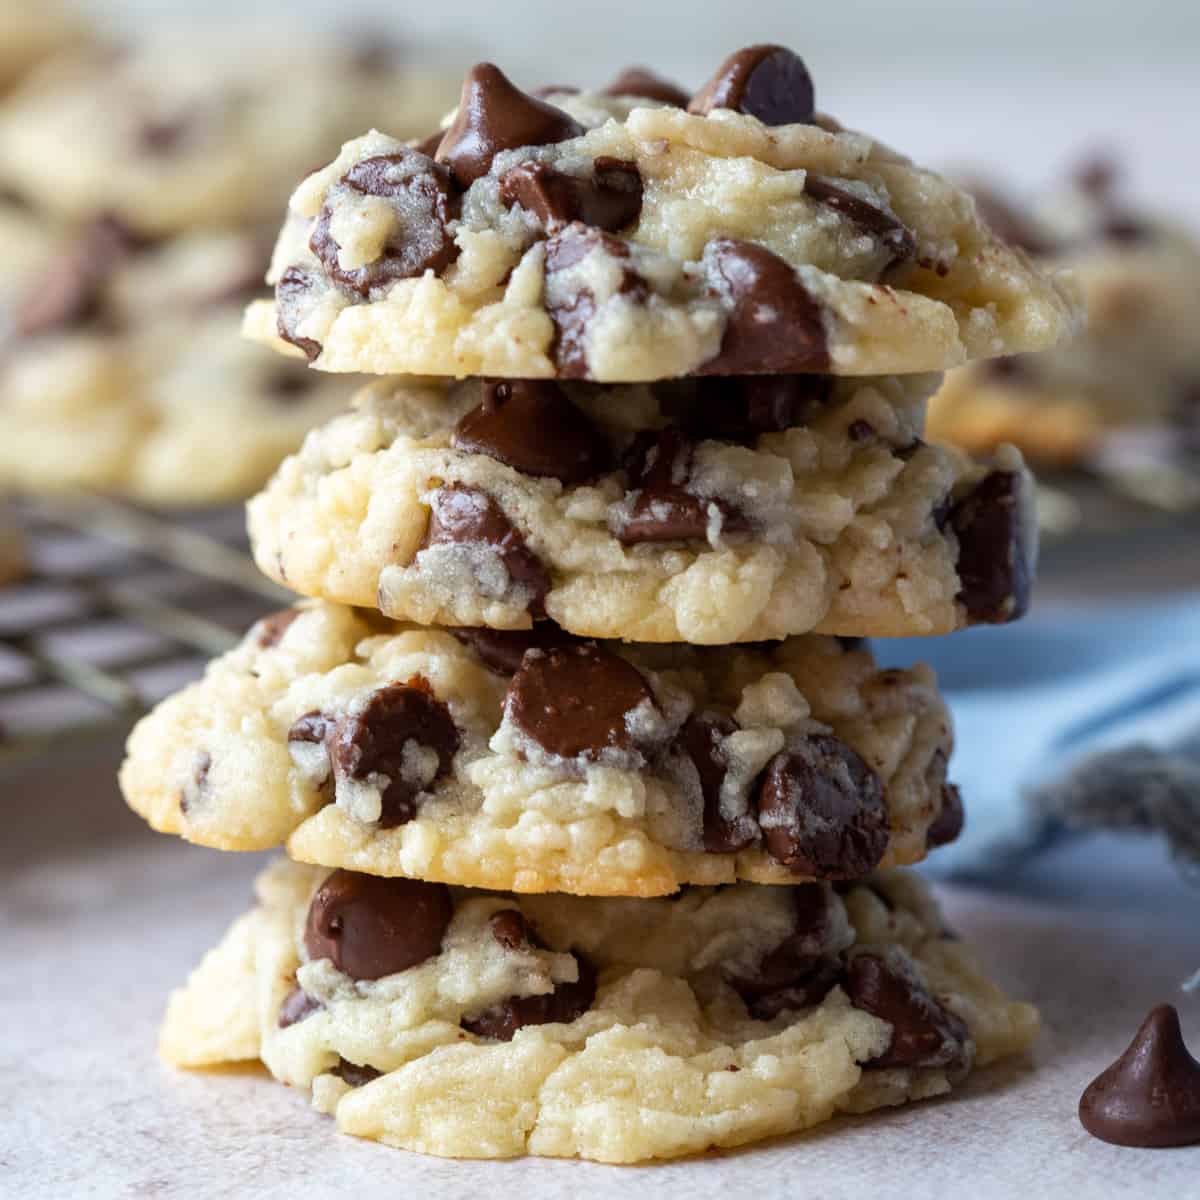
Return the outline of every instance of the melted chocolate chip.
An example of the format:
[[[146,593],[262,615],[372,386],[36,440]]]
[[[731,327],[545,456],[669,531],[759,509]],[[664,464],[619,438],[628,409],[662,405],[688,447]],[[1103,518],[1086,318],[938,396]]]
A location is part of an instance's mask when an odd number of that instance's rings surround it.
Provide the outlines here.
[[[892,1025],[892,1037],[887,1050],[863,1066],[871,1068],[940,1068],[956,1072],[967,1066],[969,1033],[964,1022],[931,996],[906,961],[898,958],[887,961],[878,954],[862,953],[850,959],[843,985],[853,1006]]]
[[[330,875],[314,895],[307,914],[304,942],[309,961],[329,958],[336,969],[357,980],[372,980],[404,971],[440,953],[442,938],[454,912],[449,890],[445,885],[403,878],[383,878],[339,870]]]
[[[737,797],[739,812],[728,815],[722,811],[721,793],[728,771],[724,740],[739,729],[733,719],[715,711],[691,716],[681,730],[668,753],[667,768],[673,774],[681,766],[680,760],[690,761],[698,777],[703,800],[703,848],[710,853],[733,853],[757,841],[759,834],[757,823],[751,814],[748,795]]]
[[[869,235],[879,241],[890,254],[892,263],[906,261],[916,256],[916,239],[912,231],[894,214],[854,193],[847,188],[810,172],[806,175],[805,192],[816,200],[852,222]]]
[[[747,47],[729,56],[687,106],[690,113],[706,115],[716,109],[729,109],[755,117],[767,125],[812,124],[815,118],[815,97],[812,79],[803,61],[786,47],[766,44]]]
[[[625,545],[708,539],[714,512],[720,515],[720,534],[747,532],[752,527],[746,517],[724,499],[704,499],[688,491],[694,447],[677,429],[639,433],[625,459],[632,495],[629,504],[610,513],[609,526],[615,537]]]
[[[779,374],[826,371],[830,363],[821,305],[811,296],[790,264],[759,245],[737,239],[723,238],[709,242],[702,257],[710,291],[724,302],[728,316],[720,353],[703,367],[706,374]]]
[[[199,127],[199,111],[178,113],[173,116],[146,120],[141,124],[136,135],[138,149],[144,154],[151,157],[168,157],[179,152]]]
[[[632,66],[624,70],[608,85],[602,90],[603,94],[615,96],[629,96],[650,99],[675,107],[686,108],[689,102],[689,95],[675,84],[642,67]]]
[[[815,734],[799,739],[772,760],[763,775],[758,800],[758,816],[768,854],[796,874],[825,879],[852,879],[866,875],[878,865],[888,845],[889,828],[882,783],[855,751],[833,735]]]
[[[289,267],[280,278],[276,286],[277,331],[282,339],[302,350],[310,362],[314,361],[322,354],[323,346],[319,341],[299,335],[296,330],[306,315],[306,304],[317,282],[315,276],[310,272],[298,267]]]
[[[1022,477],[1015,472],[993,471],[977,484],[973,490],[955,504],[949,515],[949,525],[957,536],[959,547],[957,567],[961,585],[958,599],[974,622],[998,624],[1016,620],[1028,610],[1035,566],[1027,552],[1025,529],[1027,518],[1022,499]]]
[[[323,744],[334,730],[336,722],[319,711],[315,710],[298,717],[289,730],[288,741],[312,744]]]
[[[1123,1054],[1086,1088],[1078,1105],[1079,1121],[1092,1136],[1111,1144],[1133,1147],[1160,1148],[1200,1144],[1200,1064],[1189,1052],[1183,1040],[1177,1009],[1163,1004],[1152,1010]]]
[[[288,993],[281,1005],[277,1022],[279,1028],[286,1028],[298,1023],[324,1007],[321,1003],[297,986]]]
[[[255,627],[255,644],[261,649],[269,649],[278,645],[289,628],[301,614],[301,610],[296,608],[287,608],[262,618]]]
[[[459,250],[447,230],[448,223],[458,215],[459,198],[447,169],[416,150],[406,149],[360,160],[342,177],[340,184],[362,195],[382,198],[389,201],[395,217],[394,227],[376,260],[350,270],[341,266],[340,247],[331,232],[336,202],[326,202],[319,214],[309,244],[331,278],[362,295],[397,280],[418,276],[428,269],[438,273],[456,259]]]
[[[500,179],[500,200],[506,207],[518,206],[535,216],[544,231],[554,231],[573,221],[608,231],[617,231],[632,223],[640,214],[643,197],[643,184],[636,163],[602,155],[595,160],[590,177],[569,175],[543,163],[523,163],[507,171]]]
[[[465,188],[488,172],[496,155],[505,150],[554,144],[583,135],[584,129],[565,112],[517,89],[497,67],[489,63],[475,65],[465,79],[457,113],[441,141],[436,156],[438,161],[447,165],[460,187]]]
[[[611,454],[602,434],[553,381],[537,380],[481,381],[482,402],[479,407],[466,414],[458,423],[452,439],[454,448],[470,453],[484,454],[530,476],[555,478],[567,486],[592,480],[611,466]]]
[[[335,1075],[354,1088],[360,1087],[380,1077],[382,1073],[377,1069],[368,1065],[357,1065],[339,1056],[339,1062],[331,1073]]]
[[[827,403],[832,394],[833,380],[827,375],[787,375],[739,376],[704,376],[688,382],[686,393],[673,395],[668,390],[662,399],[664,412],[673,417],[688,434],[695,438],[753,444],[760,436],[808,424]]]
[[[818,883],[791,888],[796,920],[794,931],[765,956],[751,976],[726,976],[727,981],[743,999],[751,1016],[760,1020],[769,1020],[784,1011],[798,1009],[819,1003],[840,980],[841,966],[836,954],[837,947],[830,946],[835,908],[832,894]]]
[[[499,556],[514,586],[526,588],[530,592],[529,611],[537,616],[543,614],[545,597],[551,586],[551,580],[541,560],[530,550],[521,534],[512,524],[496,502],[485,492],[458,484],[452,484],[441,488],[431,496],[431,518],[422,549],[443,545],[485,546],[492,548]]]
[[[472,647],[483,663],[498,674],[511,676],[519,669],[526,652],[532,649],[548,650],[580,645],[581,640],[550,621],[539,621],[529,630],[502,631],[483,628],[458,628],[450,631],[461,641]]]
[[[396,683],[375,691],[358,711],[342,717],[328,742],[335,777],[355,781],[383,779],[381,828],[391,828],[404,824],[416,817],[421,796],[449,771],[461,740],[448,708],[424,687],[410,684]]]
[[[642,706],[654,706],[654,696],[640,672],[626,660],[593,644],[528,653],[509,686],[505,704],[507,718],[524,734],[550,754],[569,760],[598,761],[607,751],[627,755],[634,753],[639,739],[629,725],[629,716]]]
[[[569,1023],[577,1019],[590,1008],[596,994],[596,974],[590,963],[581,954],[575,954],[579,976],[575,982],[559,983],[550,994],[521,997],[511,997],[491,1007],[475,1018],[462,1020],[461,1027],[478,1037],[507,1042],[524,1026],[554,1023]]]
[[[941,787],[941,808],[937,816],[928,828],[926,836],[926,849],[933,849],[953,842],[960,836],[965,824],[965,812],[959,788],[955,785],[946,783]]]
[[[491,918],[489,923],[494,939],[506,950],[512,951],[532,946],[532,941],[530,931],[523,915],[519,910],[509,909],[495,913]]]

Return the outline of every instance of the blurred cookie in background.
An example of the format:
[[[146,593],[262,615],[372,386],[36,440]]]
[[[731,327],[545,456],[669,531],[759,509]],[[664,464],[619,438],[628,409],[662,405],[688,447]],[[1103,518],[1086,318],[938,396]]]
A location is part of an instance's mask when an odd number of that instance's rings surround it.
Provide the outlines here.
[[[56,52],[86,40],[86,27],[80,16],[67,5],[49,0],[0,0],[0,91],[8,89],[35,65]]]
[[[26,560],[24,538],[12,515],[5,504],[0,500],[0,587],[19,579],[24,573],[26,568]]]

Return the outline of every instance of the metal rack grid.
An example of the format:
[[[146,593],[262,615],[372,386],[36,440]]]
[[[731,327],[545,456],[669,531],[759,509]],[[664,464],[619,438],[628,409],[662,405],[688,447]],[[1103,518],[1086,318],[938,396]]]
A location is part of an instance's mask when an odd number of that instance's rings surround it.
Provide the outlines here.
[[[117,736],[153,704],[200,674],[207,659],[232,647],[251,622],[295,599],[259,574],[247,553],[242,508],[226,508],[165,519],[113,500],[89,496],[22,500],[13,504],[28,541],[29,570],[20,580],[0,590],[0,769],[85,739]]]

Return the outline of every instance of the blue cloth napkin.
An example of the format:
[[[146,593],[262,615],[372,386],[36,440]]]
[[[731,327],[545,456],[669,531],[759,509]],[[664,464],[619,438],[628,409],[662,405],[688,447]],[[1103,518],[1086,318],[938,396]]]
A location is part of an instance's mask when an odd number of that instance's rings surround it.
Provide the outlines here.
[[[968,823],[959,841],[938,851],[928,862],[933,874],[992,879],[1010,868],[1014,860],[1048,845],[1076,828],[1103,827],[1161,828],[1180,860],[1200,861],[1200,594],[1171,601],[1034,614],[1013,626],[975,629],[948,637],[874,642],[876,654],[889,667],[927,661],[935,667],[954,714],[957,748],[950,775],[962,788]]]

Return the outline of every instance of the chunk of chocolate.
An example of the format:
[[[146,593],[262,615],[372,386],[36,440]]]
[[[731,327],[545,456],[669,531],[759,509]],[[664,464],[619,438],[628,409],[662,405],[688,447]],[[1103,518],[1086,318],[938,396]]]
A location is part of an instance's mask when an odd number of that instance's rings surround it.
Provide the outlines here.
[[[809,172],[806,176],[805,191],[811,197],[855,224],[865,233],[879,241],[890,255],[892,264],[912,259],[916,253],[916,236],[895,214],[869,201],[837,183]]]
[[[749,520],[729,502],[718,498],[701,498],[688,490],[694,447],[677,429],[669,428],[662,431],[639,433],[625,459],[632,493],[628,503],[610,512],[609,526],[614,536],[625,545],[679,541],[710,540],[710,528],[719,520],[719,535],[747,532],[751,527]]]
[[[821,305],[809,294],[796,272],[787,262],[755,243],[723,237],[707,244],[702,261],[709,291],[724,303],[727,323],[719,354],[703,366],[705,374],[778,374],[827,371],[829,356]]]
[[[634,222],[640,214],[643,197],[643,184],[636,163],[602,155],[594,160],[591,176],[569,175],[545,163],[527,162],[511,168],[500,179],[500,199],[508,207],[518,206],[534,216],[544,231],[552,232],[573,221],[608,231],[617,231]]]
[[[732,718],[717,712],[707,712],[690,717],[678,734],[668,753],[666,766],[669,773],[676,774],[685,760],[693,765],[699,781],[703,802],[703,848],[710,853],[733,853],[757,841],[759,836],[758,825],[752,814],[748,782],[744,794],[730,799],[737,811],[724,810],[721,802],[722,788],[729,772],[724,741],[739,728]]]
[[[137,148],[148,157],[163,158],[176,154],[185,147],[187,143],[200,127],[201,114],[197,109],[145,120],[136,131]]]
[[[505,703],[506,718],[520,731],[548,753],[569,760],[598,761],[607,754],[632,755],[638,752],[637,713],[655,710],[654,694],[640,672],[630,662],[592,643],[527,653],[508,690]]]
[[[969,1032],[964,1022],[940,1003],[928,992],[904,957],[897,955],[882,956],[874,953],[860,953],[850,959],[843,985],[854,1007],[869,1013],[892,1026],[892,1036],[887,1050],[863,1066],[871,1068],[940,1068],[952,1072],[959,1072],[970,1063]]]
[[[996,470],[984,477],[973,490],[954,504],[949,516],[949,526],[957,536],[959,547],[957,567],[960,581],[958,599],[973,622],[998,624],[1016,620],[1028,610],[1035,566],[1028,528],[1031,516],[1025,509],[1022,478],[1018,473]]]
[[[561,983],[549,994],[509,998],[489,1008],[475,1018],[462,1020],[461,1027],[479,1038],[508,1042],[523,1026],[553,1023],[569,1023],[579,1018],[590,1008],[596,994],[596,973],[590,963],[581,954],[575,954],[579,978],[574,982]]]
[[[354,1088],[360,1087],[378,1078],[382,1073],[377,1069],[368,1065],[355,1064],[344,1058],[339,1057],[339,1062],[331,1073],[335,1075]]]
[[[396,280],[419,276],[429,269],[438,273],[455,260],[459,251],[446,226],[458,215],[459,198],[448,170],[420,152],[408,148],[389,154],[370,157],[357,162],[341,179],[340,185],[364,196],[380,197],[388,202],[394,216],[393,226],[377,258],[353,269],[342,266],[339,245],[332,233],[337,198],[325,202],[318,216],[309,244],[331,279],[363,296]]]
[[[459,420],[451,444],[461,451],[487,455],[524,474],[557,479],[567,486],[592,480],[611,466],[611,453],[603,435],[552,380],[481,380],[481,404]]]
[[[1177,1009],[1164,1003],[1152,1010],[1123,1054],[1088,1086],[1080,1099],[1078,1113],[1081,1124],[1092,1136],[1112,1144],[1131,1147],[1160,1148],[1200,1144],[1200,1065],[1184,1044]]]
[[[551,580],[542,562],[528,547],[521,533],[514,527],[495,500],[483,491],[452,483],[439,489],[431,497],[431,516],[422,549],[442,545],[483,546],[495,551],[503,564],[513,586],[527,589],[529,593],[528,610],[537,616],[544,612],[544,600],[551,587]]]
[[[212,764],[211,756],[206,750],[195,755],[191,776],[180,790],[178,800],[181,813],[186,816],[205,796],[208,788],[208,779]]]
[[[830,376],[793,374],[753,376],[704,376],[687,382],[687,393],[663,397],[664,411],[675,418],[687,434],[694,438],[753,444],[761,435],[807,425],[828,402],[833,390],[833,380]]]
[[[689,94],[673,83],[642,67],[632,66],[622,71],[612,82],[602,89],[603,94],[615,96],[631,96],[653,100],[675,107],[686,108],[689,102]]]
[[[473,648],[485,665],[499,674],[512,676],[519,669],[526,652],[532,649],[549,650],[579,645],[581,640],[549,620],[536,622],[530,630],[496,630],[485,628],[458,628],[450,631],[461,641]]]
[[[530,931],[522,913],[514,908],[494,913],[489,923],[494,939],[506,950],[515,950],[532,946],[532,941]]]
[[[301,614],[301,610],[297,608],[287,608],[262,618],[255,626],[255,645],[264,650],[273,648],[278,645],[289,628]]]
[[[941,808],[937,816],[928,828],[926,836],[926,849],[933,849],[953,842],[960,836],[965,824],[965,811],[959,788],[955,784],[944,783],[941,789]]]
[[[276,285],[277,331],[280,338],[302,350],[310,362],[314,361],[322,354],[323,346],[319,341],[301,335],[296,331],[307,315],[317,281],[313,273],[298,267],[289,267],[280,278]]]
[[[465,79],[458,109],[437,150],[436,160],[447,165],[460,187],[465,188],[488,172],[496,155],[505,150],[554,144],[583,135],[584,128],[563,111],[516,88],[497,67],[489,63],[481,63],[472,68]]]
[[[879,864],[888,846],[889,828],[883,788],[878,776],[851,747],[830,734],[812,734],[796,740],[772,760],[763,775],[758,798],[758,816],[768,854],[796,874],[824,879],[854,879],[866,875]]]
[[[396,683],[375,691],[360,707],[340,719],[328,743],[335,778],[364,782],[381,781],[382,801],[381,828],[391,828],[404,824],[416,817],[421,796],[449,771],[460,742],[459,732],[446,705],[433,696],[427,687]]]
[[[383,878],[341,870],[333,872],[315,893],[308,911],[303,938],[309,961],[329,959],[338,970],[357,980],[371,980],[402,972],[440,953],[442,938],[454,912],[449,890],[445,885],[404,878]]]
[[[812,79],[802,59],[785,47],[767,44],[745,47],[729,56],[712,77],[688,104],[688,112],[704,116],[716,109],[729,109],[755,117],[767,125],[812,124],[815,118],[815,95]]]
[[[320,1002],[297,986],[288,993],[281,1005],[277,1021],[278,1028],[288,1028],[325,1007]]]

